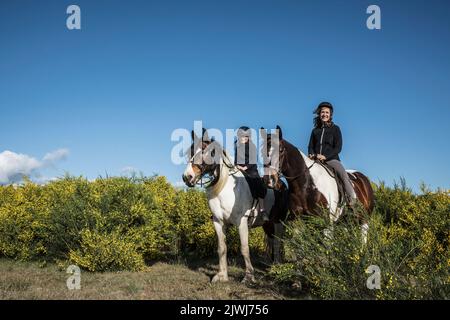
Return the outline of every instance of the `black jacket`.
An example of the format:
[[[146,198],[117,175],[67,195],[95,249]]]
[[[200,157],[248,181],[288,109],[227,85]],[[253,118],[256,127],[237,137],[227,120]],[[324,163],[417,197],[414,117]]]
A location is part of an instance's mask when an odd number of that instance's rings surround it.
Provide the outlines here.
[[[244,145],[241,145],[237,140],[235,143],[235,157],[234,164],[236,165],[247,166],[247,170],[244,171],[250,176],[253,177],[259,177],[256,160],[257,156],[257,149],[255,145],[252,141],[250,141]],[[238,150],[238,143],[241,147],[245,148],[245,154],[241,154],[239,156],[237,152]],[[250,147],[252,150],[252,157],[254,154],[254,159],[250,159]]]
[[[326,126],[315,128],[312,130],[309,144],[308,149],[308,153],[316,155],[321,154],[325,156],[327,161],[333,159],[340,160],[339,155],[337,155],[341,152],[342,146],[342,137],[340,129],[337,125],[331,124],[330,126]]]
[[[247,166],[247,170],[245,170],[245,179],[249,185],[252,196],[254,199],[259,198],[265,198],[267,193],[267,189],[259,175],[256,161],[257,155],[257,149],[254,143],[250,140],[249,142],[244,145],[240,144],[237,140],[235,143],[235,165]],[[245,151],[238,155],[238,146],[245,147]],[[251,155],[250,150],[253,150]],[[252,155],[252,158],[249,156]]]

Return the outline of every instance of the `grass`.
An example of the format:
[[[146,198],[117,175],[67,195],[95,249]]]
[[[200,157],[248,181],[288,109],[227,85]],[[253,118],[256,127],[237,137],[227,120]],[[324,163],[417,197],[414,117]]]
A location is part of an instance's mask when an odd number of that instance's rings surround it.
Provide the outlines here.
[[[285,299],[289,297],[273,289],[273,284],[267,279],[265,271],[260,266],[256,266],[256,273],[257,283],[250,285],[245,285],[240,282],[244,275],[244,268],[230,258],[229,272],[230,282],[211,284],[210,279],[218,269],[217,259],[169,262],[159,262],[147,267],[145,271],[139,272],[114,272],[94,273],[81,271],[81,290],[67,290],[66,281],[70,275],[56,265],[52,264],[42,267],[36,262],[22,262],[1,258],[0,263],[0,299],[63,299],[89,300],[130,299],[134,300],[147,299],[246,299],[256,300],[263,299]]]

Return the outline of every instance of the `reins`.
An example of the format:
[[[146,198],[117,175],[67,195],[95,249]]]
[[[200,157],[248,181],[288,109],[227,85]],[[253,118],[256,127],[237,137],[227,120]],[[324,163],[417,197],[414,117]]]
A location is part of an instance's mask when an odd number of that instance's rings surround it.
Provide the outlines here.
[[[314,162],[306,168],[309,170],[317,163],[322,166],[332,179],[336,177],[332,175],[330,171],[322,162],[315,160],[314,161]],[[294,180],[302,176],[303,173],[293,176],[288,176],[284,174],[279,170],[277,170],[277,174],[282,177],[286,178],[288,180]]]
[[[232,169],[231,170],[228,175],[229,176],[233,175],[240,171],[236,166],[231,163],[228,163],[224,160],[228,158],[224,150],[223,149],[223,153],[224,157],[222,161],[223,163],[218,165],[219,170],[217,175],[214,175],[213,173],[213,177],[209,179],[205,184],[203,181],[205,173],[206,172],[202,172],[202,175],[200,179],[196,184],[201,186],[199,187],[204,187],[205,189],[209,188],[213,186],[218,182],[220,178],[220,174],[221,170],[220,169],[222,165],[225,165],[228,169]]]
[[[289,176],[284,174],[278,169],[276,169],[278,175],[285,178],[285,179],[290,180],[294,180],[302,176],[304,174],[302,173],[301,173],[297,175],[293,176]],[[307,168],[308,170],[317,162],[315,161],[308,167]],[[270,167],[274,169],[276,168]]]

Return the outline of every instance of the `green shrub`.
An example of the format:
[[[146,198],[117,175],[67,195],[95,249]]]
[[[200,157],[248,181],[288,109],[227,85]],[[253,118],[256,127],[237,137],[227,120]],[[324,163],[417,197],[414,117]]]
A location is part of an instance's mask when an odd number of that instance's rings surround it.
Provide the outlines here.
[[[103,254],[107,252],[106,247],[116,244],[106,242],[108,235],[118,243],[118,250],[128,250],[134,261],[139,257],[145,261],[168,258],[178,254],[192,253],[202,257],[216,255],[217,241],[209,209],[204,191],[196,189],[185,190],[175,189],[164,177],[156,176],[148,178],[123,177],[100,178],[91,182],[82,177],[68,176],[41,186],[28,181],[21,187],[0,186],[0,255],[23,260],[32,259],[58,261],[69,259],[80,262],[81,266],[93,270],[107,270],[104,268],[135,268],[133,263],[125,263],[117,257],[117,263],[109,260]],[[262,229],[250,231],[250,246],[257,251],[264,247]],[[227,241],[230,247],[230,253],[239,253],[239,237],[236,231],[231,228]],[[95,257],[90,255],[98,250],[103,253]],[[99,240],[96,245],[93,239]]]
[[[46,259],[62,259],[66,258],[69,251],[77,249],[81,241],[81,231],[87,229],[97,230],[102,224],[102,219],[100,210],[95,206],[95,194],[93,193],[91,183],[81,177],[78,178],[66,176],[64,179],[52,182],[47,185],[41,187],[45,192],[48,202],[48,214],[45,221],[45,235]]]
[[[177,227],[178,240],[181,253],[193,252],[202,257],[211,255],[216,253],[217,249],[217,241],[214,226],[212,220],[212,214],[208,206],[205,193],[195,189],[181,190],[177,193],[175,200],[176,204],[174,210],[174,223]]]
[[[116,271],[123,270],[138,271],[143,269],[145,265],[142,255],[137,252],[135,243],[125,238],[117,232],[107,233],[97,233],[87,229],[81,232],[81,245],[79,249],[69,252],[69,260],[80,267],[90,271]]]
[[[45,246],[46,236],[45,232],[46,228],[45,222],[48,215],[48,202],[44,190],[40,187],[27,181],[23,187],[16,189],[12,186],[0,187],[0,254],[9,257],[24,260],[32,259],[46,254],[47,250]]]
[[[440,191],[434,193],[429,191],[416,195],[406,188],[397,186],[391,189],[382,184],[376,190],[376,207],[369,221],[369,231],[367,245],[362,244],[360,225],[352,218],[334,225],[332,239],[324,237],[324,230],[329,227],[328,218],[309,217],[298,220],[288,225],[288,237],[284,242],[288,265],[274,267],[271,273],[276,280],[282,282],[287,280],[304,282],[316,296],[326,299],[448,299],[450,292],[450,277],[449,273],[450,261],[450,198],[448,192]],[[369,290],[365,284],[369,275],[365,271],[371,265],[377,265],[381,271],[381,289]]]
[[[91,271],[121,270],[141,270],[147,261],[168,258],[177,255],[192,254],[202,257],[217,255],[217,240],[205,194],[202,190],[194,189],[184,190],[174,188],[164,177],[102,178],[90,181],[82,177],[67,176],[42,186],[27,181],[21,186],[0,186],[0,255],[16,259],[29,260],[69,261]],[[448,299],[450,282],[450,191],[432,192],[423,187],[421,194],[415,194],[403,183],[390,188],[382,183],[378,186],[374,184],[376,206],[371,218],[367,245],[362,246],[360,228],[353,218],[334,225],[332,242],[324,237],[324,229],[329,227],[327,221],[318,217],[305,218],[287,225],[288,236],[283,243],[287,262],[271,268],[270,275],[280,282],[301,282],[316,296],[327,299]],[[264,252],[264,233],[261,227],[250,230],[249,243],[252,254]],[[381,290],[370,290],[365,286],[368,275],[365,271],[372,264],[381,268]],[[240,255],[240,243],[237,228],[232,226],[227,232],[228,253]]]

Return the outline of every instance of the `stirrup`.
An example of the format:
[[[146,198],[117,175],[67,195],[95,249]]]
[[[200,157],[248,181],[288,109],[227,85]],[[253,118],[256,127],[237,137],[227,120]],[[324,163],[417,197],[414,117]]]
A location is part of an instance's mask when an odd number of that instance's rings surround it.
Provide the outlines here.
[[[269,215],[267,211],[265,210],[259,210],[259,214],[263,215],[262,216],[262,220],[265,222],[270,221]]]

